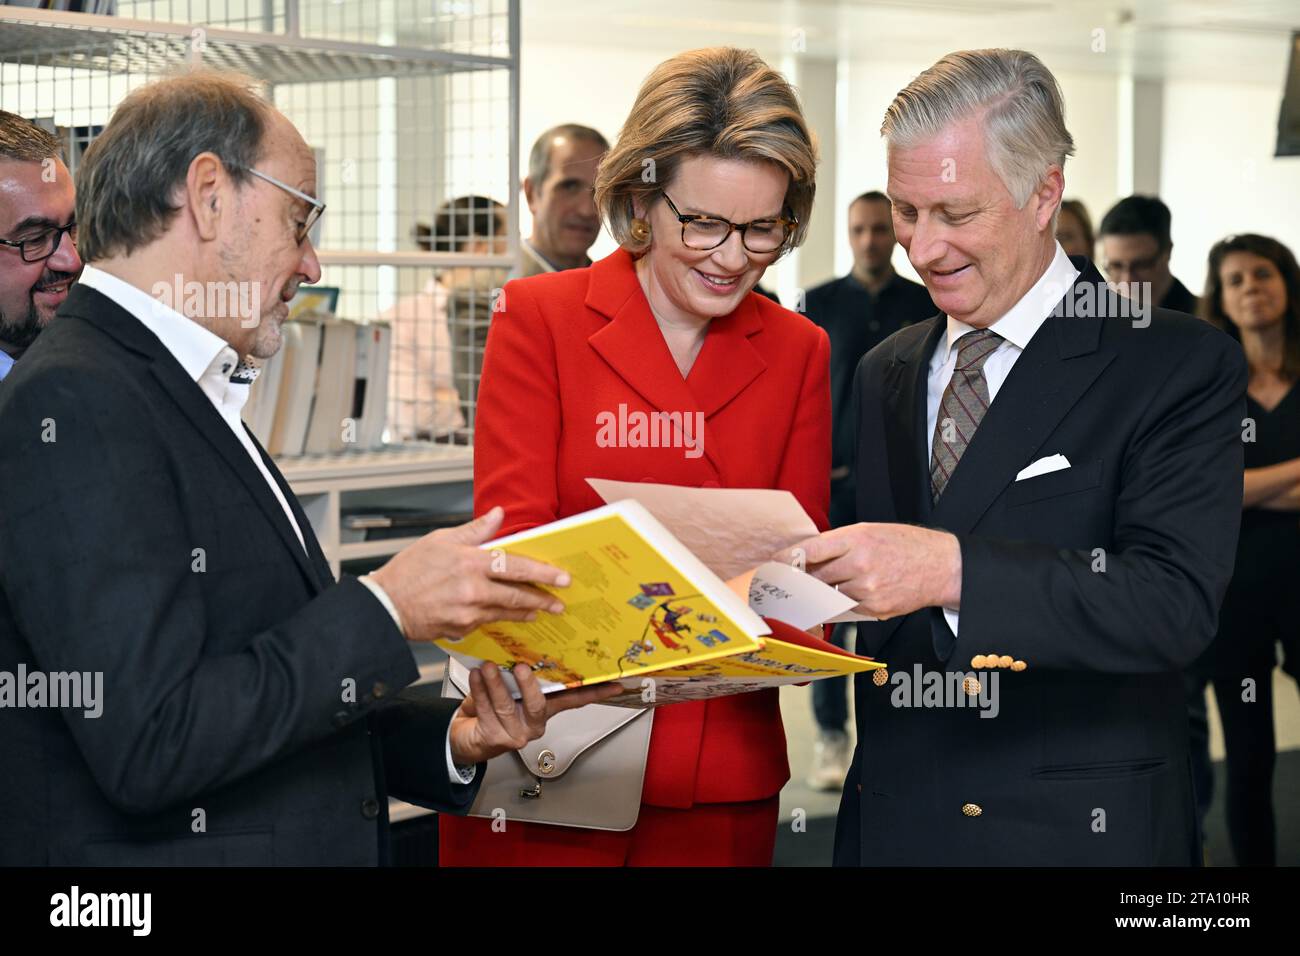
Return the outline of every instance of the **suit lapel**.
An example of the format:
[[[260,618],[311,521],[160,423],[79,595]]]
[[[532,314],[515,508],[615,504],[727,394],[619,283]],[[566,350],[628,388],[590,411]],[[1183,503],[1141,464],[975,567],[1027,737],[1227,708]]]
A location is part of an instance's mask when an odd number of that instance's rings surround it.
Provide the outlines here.
[[[728,404],[766,369],[766,363],[748,339],[764,326],[752,296],[746,297],[732,314],[712,320],[702,346],[688,377],[684,380],[645,299],[630,255],[621,249],[594,265],[586,305],[612,319],[587,339],[612,369],[651,406],[662,412],[703,413],[705,422],[703,454],[719,477],[723,472],[717,444],[711,439],[709,418]]]
[[[926,523],[929,516],[927,412],[926,404],[929,360],[939,339],[946,330],[946,317],[941,314],[928,321],[915,324],[915,329],[895,338],[895,352],[885,372],[883,408],[885,449],[895,520],[904,523]],[[884,646],[907,618],[903,616],[880,622],[863,623],[858,626],[859,653],[878,658]]]
[[[318,586],[317,577],[283,510],[245,449],[196,383],[190,379],[181,366],[168,356],[152,364],[151,369],[173,400],[196,428],[232,469],[275,530],[312,586]],[[310,532],[310,524],[303,529],[304,538]]]
[[[930,320],[931,325],[925,335],[914,338],[912,347],[898,347],[886,371],[884,416],[886,449],[890,482],[897,518],[901,522],[922,522],[929,514],[928,476],[929,442],[926,434],[927,410],[926,406],[929,360],[940,338],[946,330],[946,318],[941,314]]]
[[[712,320],[699,354],[686,380],[686,385],[705,417],[704,453],[718,472],[722,473],[722,463],[717,456],[719,445],[713,440],[711,418],[738,395],[767,369],[766,363],[748,338],[763,328],[755,298],[755,293],[750,293],[730,315]]]
[[[263,461],[286,500],[303,536],[303,542],[320,589],[321,590],[336,582],[328,560],[325,556],[313,528],[298,499],[272,458],[267,453],[253,433],[244,425],[245,429]]]
[[[62,313],[86,320],[125,346],[150,359],[150,370],[163,389],[205,439],[233,470],[290,551],[296,563],[313,587],[320,587],[316,574],[273,493],[241,443],[201,389],[158,338],[125,309],[97,291],[81,285],[75,285]],[[311,532],[308,524],[303,531],[305,538]]]
[[[711,321],[704,343],[686,381],[688,387],[706,417],[711,417],[740,393],[766,369],[766,363],[748,339],[763,328],[754,294],[749,294],[731,314]]]
[[[932,514],[929,523],[957,534],[969,533],[998,496],[1013,482],[1016,474],[1029,463],[1044,441],[1113,359],[1113,354],[1098,350],[1103,316],[1079,317],[1057,310],[1044,322],[1015,363],[968,446]],[[1082,273],[1075,284],[1102,281],[1091,267]]]

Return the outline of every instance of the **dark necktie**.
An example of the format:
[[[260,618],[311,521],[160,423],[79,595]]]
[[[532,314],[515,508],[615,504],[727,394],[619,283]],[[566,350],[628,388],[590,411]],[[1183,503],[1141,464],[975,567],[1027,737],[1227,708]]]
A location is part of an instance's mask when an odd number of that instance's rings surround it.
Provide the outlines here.
[[[957,341],[958,354],[952,376],[941,399],[932,440],[932,453],[930,467],[932,502],[938,501],[988,408],[991,400],[983,369],[985,362],[1002,342],[1002,337],[987,329],[965,333]]]

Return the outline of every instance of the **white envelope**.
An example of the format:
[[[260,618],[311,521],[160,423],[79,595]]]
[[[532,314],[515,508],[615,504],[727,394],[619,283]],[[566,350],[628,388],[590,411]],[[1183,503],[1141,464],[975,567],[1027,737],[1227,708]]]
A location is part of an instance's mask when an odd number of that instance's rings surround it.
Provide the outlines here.
[[[1070,468],[1071,466],[1067,458],[1061,454],[1055,454],[1037,460],[1019,472],[1016,476],[1016,481],[1024,480],[1053,472]]]

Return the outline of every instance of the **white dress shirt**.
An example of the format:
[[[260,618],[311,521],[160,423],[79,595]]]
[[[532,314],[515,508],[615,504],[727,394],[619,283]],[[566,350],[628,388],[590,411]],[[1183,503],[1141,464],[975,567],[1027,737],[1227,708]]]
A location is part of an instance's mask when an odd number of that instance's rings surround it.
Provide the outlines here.
[[[283,494],[240,417],[249,393],[249,384],[229,380],[240,361],[237,353],[225,340],[134,285],[90,265],[85,265],[79,282],[98,291],[127,311],[157,337],[199,387],[235,435],[268,485],[305,552],[306,548],[303,534]],[[378,599],[404,634],[400,618],[390,598],[374,580],[363,576],[361,581]],[[475,767],[462,770],[452,760],[449,730],[446,748],[447,765],[452,783],[468,784],[474,780]]]
[[[1059,301],[1072,286],[1079,274],[1058,242],[1053,260],[1031,289],[1003,316],[987,327],[1002,337],[998,347],[987,357],[983,369],[991,406],[1016,361]],[[949,316],[946,331],[939,339],[929,365],[927,385],[927,469],[942,396],[952,376],[958,352],[955,346],[960,336],[976,329]],[[958,632],[959,610],[943,608],[944,617],[955,636]]]
[[[7,353],[0,349],[0,381],[2,381],[13,368],[15,360]]]

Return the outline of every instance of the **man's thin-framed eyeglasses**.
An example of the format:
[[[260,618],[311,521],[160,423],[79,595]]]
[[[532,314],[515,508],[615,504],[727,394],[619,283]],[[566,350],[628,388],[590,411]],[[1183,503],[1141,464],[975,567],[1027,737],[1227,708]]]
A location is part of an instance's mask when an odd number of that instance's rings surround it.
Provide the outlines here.
[[[269,175],[250,167],[247,172],[283,190],[292,196],[308,204],[311,208],[303,224],[297,228],[295,235],[299,246],[307,238],[312,228],[326,209],[326,204],[319,200]]]
[[[1155,269],[1164,251],[1162,251],[1152,256],[1142,259],[1114,262],[1106,261],[1103,267],[1105,272],[1111,276],[1125,272],[1132,274],[1138,274],[1149,273]]]
[[[791,215],[756,220],[746,223],[737,224],[719,217],[682,214],[665,191],[663,196],[669,208],[682,226],[682,242],[685,247],[698,251],[708,251],[721,246],[730,236],[732,232],[740,231],[743,247],[750,252],[760,254],[770,254],[781,250],[798,224],[798,220]]]
[[[66,225],[47,229],[33,237],[16,241],[0,239],[0,244],[18,248],[23,261],[30,263],[40,262],[51,257],[61,245],[63,234],[67,233],[75,246],[77,238],[77,224],[74,220]]]

